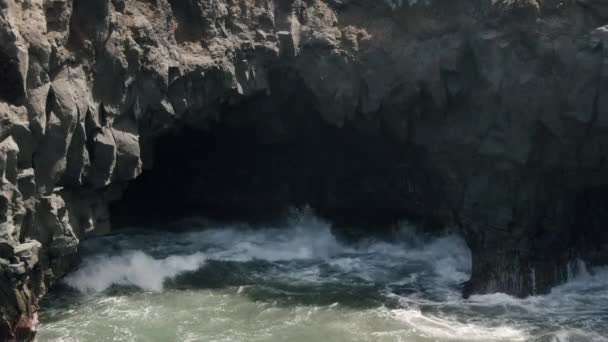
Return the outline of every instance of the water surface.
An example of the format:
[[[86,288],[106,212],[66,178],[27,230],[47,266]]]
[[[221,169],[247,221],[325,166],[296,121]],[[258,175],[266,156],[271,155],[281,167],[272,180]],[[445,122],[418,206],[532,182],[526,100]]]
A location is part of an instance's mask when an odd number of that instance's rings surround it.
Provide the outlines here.
[[[554,289],[551,294],[520,300],[501,294],[474,296],[467,300],[460,297],[460,284],[467,279],[470,271],[470,255],[463,240],[456,236],[447,236],[432,240],[422,239],[406,227],[389,242],[373,239],[350,243],[341,242],[331,234],[329,225],[311,215],[302,214],[279,227],[253,228],[243,225],[214,225],[203,229],[195,223],[183,223],[181,232],[134,230],[83,242],[83,264],[48,296],[43,305],[38,341],[356,341],[597,341],[608,342],[608,269],[584,271],[568,284]]]

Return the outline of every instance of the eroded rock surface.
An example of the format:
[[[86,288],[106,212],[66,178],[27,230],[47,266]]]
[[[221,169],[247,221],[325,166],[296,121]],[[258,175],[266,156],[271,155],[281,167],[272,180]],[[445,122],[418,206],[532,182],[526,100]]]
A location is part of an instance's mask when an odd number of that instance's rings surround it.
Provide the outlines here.
[[[224,109],[290,84],[275,82],[272,73],[287,73],[307,95],[309,108],[327,125],[384,137],[404,147],[399,157],[411,162],[401,175],[403,184],[412,184],[404,195],[407,211],[418,208],[438,222],[455,227],[465,236],[473,254],[473,274],[464,294],[501,291],[520,296],[544,292],[567,279],[568,262],[578,257],[597,264],[607,260],[608,128],[608,2],[601,0],[435,0],[404,1],[347,0],[0,0],[0,280],[1,339],[28,339],[35,328],[38,300],[75,262],[80,238],[109,231],[108,203],[118,198],[127,183],[154,166],[154,146],[159,136],[184,128],[204,130],[223,120]],[[263,118],[279,137],[281,124],[290,123],[289,109],[279,118]],[[434,184],[432,194],[428,192],[418,184]]]

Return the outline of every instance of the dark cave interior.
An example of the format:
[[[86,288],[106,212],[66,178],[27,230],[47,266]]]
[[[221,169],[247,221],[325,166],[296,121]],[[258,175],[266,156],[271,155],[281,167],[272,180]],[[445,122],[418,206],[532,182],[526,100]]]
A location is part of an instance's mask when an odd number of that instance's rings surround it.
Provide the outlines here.
[[[178,127],[155,140],[154,166],[128,185],[123,198],[112,205],[111,214],[115,227],[166,223],[187,217],[200,216],[216,220],[267,221],[280,217],[293,208],[310,207],[317,214],[339,225],[350,225],[388,227],[403,219],[414,220],[429,225],[435,224],[435,215],[426,209],[433,207],[425,204],[438,199],[439,193],[438,181],[424,167],[424,153],[415,147],[393,139],[383,131],[383,123],[359,117],[339,127],[326,123],[315,108],[314,100],[294,76],[286,72],[275,72],[271,91],[247,98],[235,103],[220,104],[218,119],[207,123],[198,129]]]

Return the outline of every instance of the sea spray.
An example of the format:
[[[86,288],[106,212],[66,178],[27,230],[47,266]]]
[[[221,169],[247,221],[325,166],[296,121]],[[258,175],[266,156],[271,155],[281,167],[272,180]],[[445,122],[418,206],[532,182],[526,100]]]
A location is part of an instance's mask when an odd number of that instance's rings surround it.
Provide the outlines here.
[[[164,280],[188,271],[195,271],[205,263],[205,257],[201,252],[185,256],[175,255],[162,259],[156,259],[142,251],[130,251],[114,256],[96,256],[86,260],[78,270],[65,278],[65,283],[79,290],[84,293],[101,292],[114,285],[129,285],[150,291],[162,291]]]

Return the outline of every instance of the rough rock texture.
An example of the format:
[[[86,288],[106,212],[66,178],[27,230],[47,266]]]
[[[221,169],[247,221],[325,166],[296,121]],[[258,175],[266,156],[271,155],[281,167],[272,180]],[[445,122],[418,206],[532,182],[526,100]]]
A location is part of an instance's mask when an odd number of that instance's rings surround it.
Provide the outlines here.
[[[109,231],[108,203],[119,198],[125,185],[153,166],[157,137],[184,129],[210,130],[224,119],[224,113],[296,83],[291,99],[310,108],[324,125],[339,133],[344,128],[357,133],[359,147],[371,136],[392,140],[391,155],[407,164],[402,173],[388,172],[403,185],[395,198],[404,198],[405,214],[418,212],[444,224],[454,226],[465,236],[473,255],[473,273],[464,294],[502,291],[521,296],[546,291],[567,278],[569,261],[579,257],[597,264],[608,260],[608,176],[608,7],[607,0],[431,0],[419,1],[327,0],[0,0],[0,339],[28,339],[35,329],[37,304],[49,286],[75,263],[80,238]],[[277,117],[260,119],[278,135],[291,120],[288,102]],[[382,202],[385,186],[374,186],[372,177],[367,193]],[[256,121],[252,111],[244,119]]]

